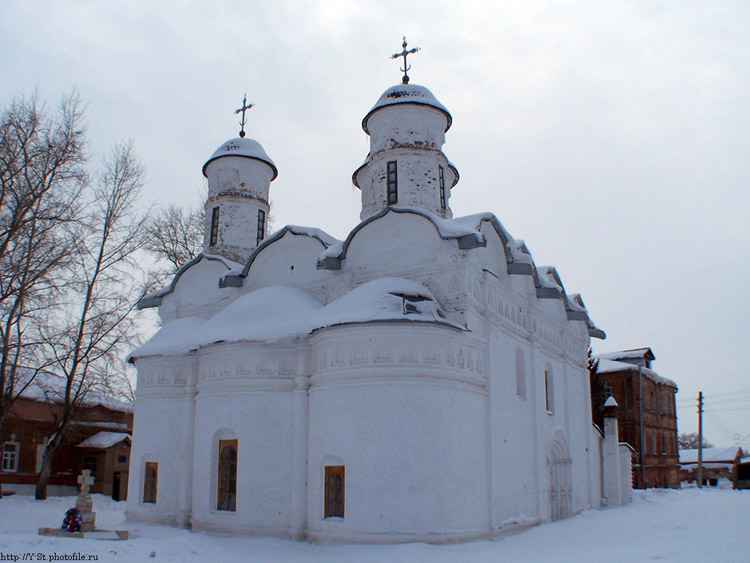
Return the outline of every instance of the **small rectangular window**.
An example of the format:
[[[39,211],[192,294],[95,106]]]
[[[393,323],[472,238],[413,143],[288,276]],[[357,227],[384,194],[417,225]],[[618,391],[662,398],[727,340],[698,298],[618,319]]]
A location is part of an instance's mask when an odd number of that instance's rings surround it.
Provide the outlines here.
[[[237,468],[237,439],[219,440],[218,481],[217,510],[236,511]]]
[[[344,517],[345,495],[345,466],[325,466],[325,489],[324,493],[325,503],[325,518],[334,517]]]
[[[216,246],[218,239],[219,217],[220,211],[220,207],[218,206],[213,208],[212,213],[211,227],[210,234],[210,246]]]
[[[397,189],[398,180],[397,177],[397,161],[391,161],[387,163],[387,198],[388,204],[396,204],[398,200]]]
[[[266,225],[265,226],[266,219],[266,215],[264,210],[258,210],[257,238],[257,245],[264,239],[265,235]]]
[[[545,382],[545,399],[546,409],[548,413],[554,413],[554,398],[553,383],[552,374],[550,370],[545,370],[544,374]]]
[[[446,210],[446,196],[445,189],[444,172],[444,168],[441,166],[439,166],[439,181],[440,201],[440,205],[442,210]]]
[[[18,471],[19,463],[19,455],[20,443],[8,441],[3,444],[2,461],[2,471],[14,472]]]
[[[158,462],[146,462],[145,467],[144,481],[143,500],[144,503],[157,503],[158,466]]]
[[[525,362],[524,355],[521,349],[516,349],[516,392],[518,396],[524,399],[526,398],[526,389]]]

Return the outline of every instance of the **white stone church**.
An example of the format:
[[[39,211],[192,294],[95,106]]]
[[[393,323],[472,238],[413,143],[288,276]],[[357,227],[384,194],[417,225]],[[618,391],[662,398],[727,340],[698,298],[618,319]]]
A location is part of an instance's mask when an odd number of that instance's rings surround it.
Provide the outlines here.
[[[628,502],[630,458],[621,445],[592,425],[587,353],[591,337],[605,337],[590,319],[579,295],[567,294],[554,267],[537,267],[523,241],[513,238],[491,212],[453,219],[449,202],[460,175],[441,150],[452,116],[427,88],[407,83],[385,90],[361,123],[370,140],[370,152],[352,177],[362,196],[360,221],[342,242],[313,227],[287,226],[266,238],[270,183],[277,177],[277,167],[258,142],[240,136],[221,145],[202,168],[208,180],[204,252],[179,270],[170,285],[142,299],[141,307],[158,307],[163,328],[130,358],[137,368],[137,397],[127,513],[130,519],[158,521],[203,530],[348,542],[455,541],[486,537],[575,514],[583,509]]]

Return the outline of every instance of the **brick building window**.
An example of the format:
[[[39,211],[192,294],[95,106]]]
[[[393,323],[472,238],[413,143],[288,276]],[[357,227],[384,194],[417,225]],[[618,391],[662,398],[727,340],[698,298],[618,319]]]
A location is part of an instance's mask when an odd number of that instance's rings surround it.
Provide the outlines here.
[[[387,163],[387,201],[389,205],[396,204],[398,200],[397,187],[398,182],[397,173],[397,161],[391,161]]]
[[[20,443],[13,441],[7,441],[3,443],[2,458],[2,471],[13,472],[18,471],[19,465],[19,459]]]
[[[146,462],[145,465],[143,499],[143,503],[156,503],[157,499],[158,466],[158,462]]]
[[[237,460],[237,439],[219,440],[218,486],[217,505],[218,510],[236,511]]]
[[[345,466],[325,466],[324,514],[325,518],[334,517],[344,517],[345,495]]]

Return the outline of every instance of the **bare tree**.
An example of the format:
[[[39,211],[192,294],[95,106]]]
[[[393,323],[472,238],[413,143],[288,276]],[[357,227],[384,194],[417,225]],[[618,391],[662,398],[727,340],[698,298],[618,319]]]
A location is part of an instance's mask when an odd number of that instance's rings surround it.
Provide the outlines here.
[[[698,433],[682,433],[678,435],[678,446],[680,450],[696,449],[698,448],[699,442]],[[704,437],[702,447],[707,448],[713,447]]]
[[[174,203],[157,213],[148,226],[146,249],[156,255],[159,260],[167,263],[167,268],[158,268],[152,272],[154,285],[164,285],[177,270],[203,251],[205,220],[205,210],[203,206],[189,209]],[[269,202],[269,210],[266,223],[266,236],[270,234],[274,218],[272,214],[272,202]],[[203,194],[204,202],[207,196]]]
[[[202,251],[204,226],[204,211],[202,207],[187,209],[171,203],[167,208],[157,214],[148,226],[146,249],[157,255],[161,259],[165,260],[169,265],[163,272],[163,277],[172,274]]]
[[[36,95],[15,99],[0,115],[0,431],[13,403],[32,383],[38,372],[46,367],[45,358],[39,354],[37,324],[58,298],[62,275],[69,264],[73,242],[66,227],[76,216],[78,196],[86,182],[84,149],[85,133],[82,121],[82,103],[74,93],[62,99],[56,112],[48,113]]]
[[[92,390],[105,390],[115,384],[112,377],[123,372],[117,366],[125,351],[134,344],[133,315],[137,301],[143,294],[143,280],[138,279],[139,267],[135,260],[137,251],[144,246],[147,215],[139,212],[136,201],[143,182],[143,170],[133,153],[131,143],[116,146],[97,181],[84,195],[86,201],[78,220],[71,225],[76,246],[62,292],[64,304],[48,312],[46,323],[40,327],[42,353],[52,361],[53,370],[64,377],[65,388],[61,392],[60,401],[62,412],[55,431],[45,449],[36,489],[36,499],[44,499],[47,495],[47,482],[54,456],[62,444],[78,410]]]

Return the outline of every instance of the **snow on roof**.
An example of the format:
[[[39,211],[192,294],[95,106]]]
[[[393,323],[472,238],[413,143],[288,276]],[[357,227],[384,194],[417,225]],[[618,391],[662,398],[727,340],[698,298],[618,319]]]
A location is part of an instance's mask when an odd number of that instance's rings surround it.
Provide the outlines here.
[[[590,336],[603,339],[607,335],[592,322],[579,294],[568,297],[556,269],[550,266],[537,269],[525,243],[514,239],[502,225],[494,214],[487,212],[451,219],[444,219],[428,211],[418,208],[395,206],[388,206],[360,222],[350,233],[345,241],[329,247],[318,257],[318,268],[333,270],[341,269],[341,261],[345,260],[349,245],[358,232],[368,224],[381,218],[390,213],[419,215],[433,223],[441,238],[456,240],[460,249],[468,249],[486,247],[487,240],[481,229],[483,223],[489,223],[502,241],[508,273],[528,275],[532,276],[539,298],[557,298],[563,301],[568,319],[585,322]]]
[[[598,358],[614,360],[629,359],[639,359],[646,358],[653,361],[655,357],[652,351],[649,347],[638,348],[596,355]]]
[[[74,447],[84,448],[107,449],[125,440],[129,442],[131,441],[130,435],[127,433],[119,432],[101,431],[89,437]]]
[[[306,236],[317,239],[327,251],[333,246],[340,245],[342,241],[340,241],[319,228],[295,225],[287,225],[268,237],[252,252],[244,266],[240,266],[223,273],[220,279],[220,287],[242,286],[242,278],[247,276],[252,265],[258,255],[265,249],[282,238],[288,233],[298,236]]]
[[[610,395],[605,402],[603,406],[604,407],[617,407],[618,405],[617,401],[615,400],[613,396]]]
[[[197,316],[188,316],[173,320],[164,324],[151,339],[128,355],[127,361],[131,362],[135,357],[162,354],[168,355],[181,353],[198,347],[198,336],[201,326],[207,322],[205,318]]]
[[[598,373],[607,373],[625,371],[640,371],[640,373],[657,383],[668,385],[677,389],[678,387],[674,381],[660,376],[654,371],[648,368],[624,362],[607,359],[600,355],[596,355],[592,357],[598,361]]]
[[[74,419],[71,423],[72,425],[88,427],[107,428],[128,432],[129,432],[130,428],[127,423],[111,421],[100,421],[80,420]]]
[[[563,287],[556,277],[554,267],[548,266],[542,266],[536,268],[538,279],[540,286],[540,290],[545,291],[551,291],[555,297],[559,297],[563,291]]]
[[[739,449],[738,445],[730,447],[717,447],[703,448],[702,453],[702,461],[714,463],[723,462],[733,463]],[[690,449],[688,450],[679,450],[679,463],[684,464],[697,463],[698,453],[698,449]]]
[[[29,400],[51,403],[62,403],[67,382],[66,378],[45,370],[40,370],[22,394],[21,398]],[[133,406],[97,391],[89,390],[84,397],[83,405],[91,407],[102,406],[111,410],[122,412],[133,412]],[[27,368],[23,368],[23,374],[18,381],[26,381],[34,375],[34,370]]]
[[[390,213],[412,214],[421,216],[433,223],[442,239],[457,239],[461,247],[474,247],[486,245],[486,240],[484,236],[479,230],[482,221],[488,220],[495,216],[490,213],[482,213],[451,219],[444,219],[432,213],[420,208],[401,206],[388,206],[360,222],[350,233],[345,241],[338,241],[322,252],[318,261],[319,265],[325,263],[326,258],[341,260],[345,259],[349,244],[356,234],[366,225]]]
[[[286,286],[271,286],[253,291],[240,298],[208,320],[196,317],[187,317],[166,323],[149,342],[131,354],[131,358],[153,355],[181,353],[218,342],[252,341],[273,342],[295,338],[329,326],[376,321],[411,321],[441,323],[464,331],[463,327],[449,320],[440,308],[431,292],[418,282],[399,278],[380,278],[361,285],[325,306],[304,291]]]
[[[445,115],[446,121],[445,132],[449,129],[452,123],[452,117],[448,111],[436,98],[429,89],[423,86],[412,84],[400,84],[388,88],[380,97],[364,118],[362,122],[362,127],[365,132],[369,134],[367,123],[370,117],[378,110],[385,107],[402,104],[412,104],[423,105],[433,107],[441,112]]]
[[[138,304],[138,309],[143,309],[160,306],[164,296],[171,293],[175,290],[179,278],[189,269],[203,260],[217,261],[222,263],[230,273],[242,269],[243,265],[233,261],[221,255],[201,253],[186,263],[176,272],[169,285],[154,291],[142,297]]]
[[[278,171],[274,163],[267,154],[259,142],[249,138],[241,138],[237,137],[229,140],[222,144],[217,149],[204,165],[202,171],[204,176],[207,176],[206,172],[209,164],[218,159],[227,156],[237,156],[249,158],[264,162],[272,168],[273,172],[272,181],[278,176]]]

